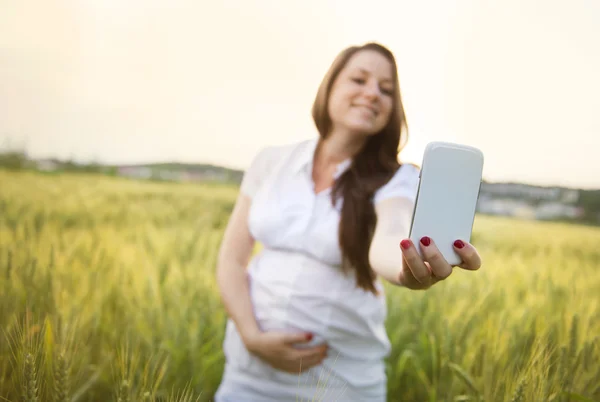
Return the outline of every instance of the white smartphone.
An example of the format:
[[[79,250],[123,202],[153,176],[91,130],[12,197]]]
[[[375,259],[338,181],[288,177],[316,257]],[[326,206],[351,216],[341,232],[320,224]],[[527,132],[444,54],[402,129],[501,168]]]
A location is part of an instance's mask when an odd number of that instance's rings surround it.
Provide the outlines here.
[[[419,243],[423,235],[431,238],[447,261],[452,265],[457,265],[461,263],[461,257],[454,251],[453,242],[459,238],[470,243],[482,179],[484,157],[480,150],[471,146],[446,142],[431,142],[425,148],[421,169],[417,195],[414,207],[409,237],[421,254]]]

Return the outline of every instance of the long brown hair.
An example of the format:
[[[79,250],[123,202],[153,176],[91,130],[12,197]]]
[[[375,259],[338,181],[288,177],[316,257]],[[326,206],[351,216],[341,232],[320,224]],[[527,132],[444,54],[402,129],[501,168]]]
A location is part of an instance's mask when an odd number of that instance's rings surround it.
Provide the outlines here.
[[[339,232],[339,240],[343,257],[343,267],[353,269],[356,274],[358,287],[377,294],[374,281],[376,276],[370,265],[369,258],[369,250],[376,222],[376,215],[372,199],[375,191],[388,182],[400,166],[397,155],[403,146],[401,139],[406,140],[407,134],[403,135],[403,129],[408,129],[400,92],[396,61],[391,51],[379,44],[370,42],[361,46],[352,46],[342,51],[335,59],[320,84],[312,109],[312,116],[321,138],[325,140],[333,126],[328,111],[328,101],[331,88],[339,73],[354,54],[362,50],[375,50],[387,58],[392,66],[394,78],[393,109],[387,125],[378,133],[369,137],[362,149],[354,156],[351,166],[335,181],[332,193],[332,200],[334,204],[339,197],[343,197],[343,202]]]

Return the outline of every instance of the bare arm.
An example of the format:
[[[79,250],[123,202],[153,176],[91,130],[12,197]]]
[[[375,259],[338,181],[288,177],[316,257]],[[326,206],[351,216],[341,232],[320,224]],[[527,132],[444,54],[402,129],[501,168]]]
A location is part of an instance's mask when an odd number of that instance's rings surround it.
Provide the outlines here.
[[[377,218],[377,223],[369,252],[369,257],[371,265],[374,271],[383,278],[396,285],[402,285],[399,281],[403,256],[399,246],[400,241],[408,236],[409,232],[413,205],[412,201],[407,198],[397,197],[380,201],[375,207]]]
[[[321,363],[327,350],[327,344],[296,349],[296,346],[310,341],[311,337],[302,332],[296,333],[281,332],[275,331],[262,332],[255,318],[250,295],[246,266],[251,256],[255,241],[250,233],[247,222],[251,202],[251,198],[246,194],[252,194],[256,188],[257,170],[253,169],[251,174],[247,176],[233,210],[226,228],[219,252],[217,266],[217,282],[223,304],[231,320],[235,323],[242,340],[249,352],[254,354],[273,367],[292,373],[297,373],[305,371]]]
[[[371,265],[374,271],[383,278],[395,285],[402,286],[412,289],[426,289],[409,271],[403,269],[403,261],[404,257],[399,244],[401,240],[408,237],[412,217],[413,203],[410,199],[403,197],[394,197],[382,201],[375,205],[377,217],[377,223],[374,235],[369,252],[369,257]]]
[[[217,281],[223,303],[229,316],[236,325],[244,343],[248,343],[259,334],[260,330],[255,318],[250,297],[246,267],[251,255],[255,242],[249,231],[247,223],[249,207],[251,202],[249,197],[244,194],[240,193],[228,222],[219,252],[217,267]]]

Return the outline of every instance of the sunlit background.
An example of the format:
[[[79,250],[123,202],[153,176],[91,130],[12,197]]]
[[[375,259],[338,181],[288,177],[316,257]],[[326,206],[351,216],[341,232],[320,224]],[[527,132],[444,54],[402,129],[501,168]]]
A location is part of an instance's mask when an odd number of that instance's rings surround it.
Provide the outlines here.
[[[424,146],[431,140],[457,141],[480,147],[486,155],[485,180],[582,187],[600,187],[600,123],[596,115],[600,109],[600,0],[507,0],[367,1],[329,0],[127,1],[105,0],[56,1],[0,0],[0,145],[23,146],[31,156],[67,158],[108,163],[128,163],[170,161],[212,163],[244,170],[259,148],[316,136],[309,110],[319,82],[335,55],[348,45],[374,40],[389,46],[398,58],[401,87],[412,134],[402,159],[420,163]]]
[[[188,0],[0,0],[0,401],[38,400],[43,401],[212,401],[224,371],[223,344],[227,317],[217,280],[223,237],[236,201],[243,172],[260,148],[316,137],[310,111],[318,85],[336,55],[347,46],[376,40],[389,47],[397,58],[411,137],[401,159],[420,164],[425,144],[438,139],[478,146],[485,154],[484,177],[470,241],[478,248],[484,265],[476,272],[455,269],[451,277],[422,293],[386,285],[386,329],[392,349],[386,363],[388,401],[600,401],[600,249],[600,0]],[[332,371],[323,365],[314,400],[326,389]],[[327,293],[306,308],[333,298]]]

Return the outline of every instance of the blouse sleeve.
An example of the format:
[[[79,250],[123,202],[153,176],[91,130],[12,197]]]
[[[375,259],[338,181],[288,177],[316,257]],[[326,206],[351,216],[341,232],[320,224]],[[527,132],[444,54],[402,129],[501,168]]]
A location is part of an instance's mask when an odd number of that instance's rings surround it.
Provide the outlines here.
[[[418,188],[420,170],[415,166],[407,163],[402,165],[391,179],[375,193],[373,201],[376,204],[386,199],[397,197],[409,198],[413,202],[415,202]]]
[[[270,147],[264,147],[254,157],[248,169],[244,173],[240,187],[240,191],[251,198],[253,198],[260,186],[269,169],[270,161],[272,158],[273,149]]]

